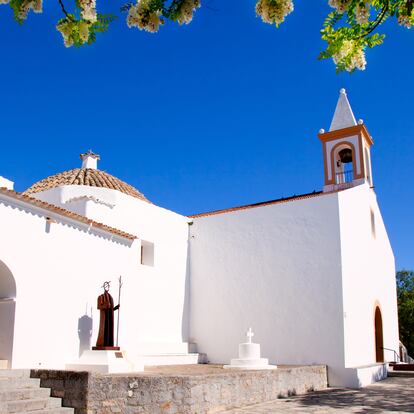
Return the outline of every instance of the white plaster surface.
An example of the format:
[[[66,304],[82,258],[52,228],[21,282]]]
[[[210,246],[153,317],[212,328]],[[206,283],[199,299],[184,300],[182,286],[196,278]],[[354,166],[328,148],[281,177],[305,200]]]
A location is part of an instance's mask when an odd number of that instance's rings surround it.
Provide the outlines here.
[[[79,200],[79,204],[74,205],[64,201],[71,198],[71,191],[76,196],[79,191],[78,186],[65,186],[35,194],[38,198],[77,212],[81,210],[85,216],[135,235],[139,238],[133,254],[133,264],[124,272],[133,275],[134,285],[124,287],[124,308],[122,312],[122,322],[126,327],[134,325],[136,333],[121,339],[126,347],[133,347],[145,342],[178,343],[186,340],[187,324],[184,311],[186,292],[188,236],[188,218],[152,204],[110,189],[89,187],[88,192],[91,198]],[[141,265],[141,240],[154,244],[153,266]],[[111,207],[104,203],[94,201],[93,197],[102,200],[110,200],[116,204]],[[119,272],[114,274],[112,281],[118,277]]]
[[[229,365],[224,365],[225,369],[231,368],[242,369],[275,369],[278,367],[274,365],[269,365],[269,360],[266,358],[261,358],[260,344],[256,343],[253,343],[251,339],[254,335],[251,329],[247,332],[248,342],[239,344],[239,351],[238,353],[239,357],[231,360]]]
[[[340,219],[344,315],[345,349],[345,367],[352,367],[375,363],[375,343],[374,316],[376,303],[381,308],[383,323],[384,347],[398,351],[399,347],[396,291],[394,258],[374,192],[366,184],[338,193],[341,213]],[[375,216],[375,236],[371,231],[371,210]],[[391,351],[384,351],[386,360],[393,361],[395,357]]]
[[[191,228],[191,339],[198,344],[199,351],[207,353],[211,362],[222,363],[230,358],[239,333],[247,324],[255,326],[257,338],[271,363],[284,364],[309,364],[322,363],[328,365],[331,385],[359,386],[372,374],[374,378],[378,369],[375,365],[374,302],[379,301],[383,313],[384,329],[384,346],[398,350],[398,328],[396,306],[394,260],[373,190],[364,184],[350,189],[307,199],[197,218]],[[375,240],[371,235],[370,208],[376,212],[377,234]],[[392,353],[385,353],[385,359],[393,361]],[[372,366],[361,371],[361,366]]]
[[[333,367],[344,367],[344,341],[342,308],[338,194],[328,194],[317,197],[194,219],[194,224],[190,227],[191,281],[191,339],[198,344],[198,351],[207,353],[210,361],[216,363],[225,363],[234,355],[240,332],[250,325],[255,327],[255,338],[262,348],[262,353],[268,357],[271,364],[327,364]]]
[[[89,217],[145,238],[154,243],[156,259],[154,267],[141,265],[140,239],[132,242],[61,217],[12,199],[0,194],[0,249],[1,253],[0,262],[0,280],[4,280],[5,265],[10,271],[17,286],[13,354],[13,368],[34,367],[63,368],[65,364],[78,358],[81,352],[95,344],[99,322],[99,312],[96,308],[96,301],[104,281],[112,281],[110,292],[116,304],[118,299],[117,278],[122,275],[124,284],[122,295],[119,342],[123,349],[133,349],[141,343],[153,343],[174,344],[181,343],[187,331],[187,319],[185,315],[185,304],[187,269],[187,248],[188,230],[187,219],[169,211],[117,192],[116,196],[117,204],[111,208],[104,204],[89,200],[84,203],[84,212]],[[69,191],[58,189],[47,194],[40,194],[39,198],[68,208],[67,204],[58,202],[62,193],[67,195]],[[102,196],[101,192],[92,188],[91,195]],[[50,215],[57,223],[46,223]],[[78,194],[78,189],[74,188],[74,194]]]
[[[357,125],[357,123],[351,107],[347,97],[345,89],[341,89],[337,104],[331,124],[330,131],[337,130]]]
[[[144,371],[144,365],[133,364],[125,358],[122,352],[118,351],[100,350],[85,350],[78,360],[66,365],[64,369],[76,371],[90,371],[104,374],[113,373],[127,373]]]
[[[351,388],[361,388],[379,381],[386,379],[388,374],[387,364],[385,363],[380,364],[374,363],[366,366],[347,368],[342,369],[335,373],[340,379],[341,383]],[[333,381],[333,378],[330,378],[328,369],[328,382]]]
[[[84,168],[97,169],[97,165],[98,159],[99,157],[92,153],[93,154],[90,154],[86,153],[81,156],[82,160],[82,168]]]
[[[0,188],[6,188],[10,190],[13,190],[14,186],[14,182],[4,177],[0,176]]]
[[[352,188],[303,199],[190,219],[150,203],[110,189],[85,186],[63,186],[35,194],[37,198],[137,236],[134,242],[105,231],[12,198],[6,194],[0,195],[0,360],[7,360],[15,368],[62,368],[84,353],[84,360],[96,340],[99,322],[96,300],[104,281],[112,281],[110,293],[118,302],[117,279],[122,274],[123,282],[120,321],[119,344],[131,362],[139,366],[145,364],[195,363],[199,352],[207,355],[209,362],[225,364],[236,354],[241,332],[248,326],[255,326],[255,339],[271,364],[328,364],[330,385],[361,386],[384,377],[384,365],[375,363],[374,306],[379,306],[382,312],[385,347],[398,351],[398,330],[394,258],[373,189],[369,149],[364,141],[364,154],[359,154],[358,136],[346,138],[354,144],[358,174],[362,155],[365,161],[367,179],[353,180]],[[357,124],[345,94],[341,93],[331,127],[336,129]],[[240,357],[233,360],[233,366],[248,358],[250,367],[267,364],[267,359],[260,357],[257,344],[242,344]],[[187,341],[198,346],[189,353]],[[386,360],[393,360],[392,352],[385,351]],[[328,154],[336,141],[327,143]],[[11,186],[0,177],[0,185]],[[96,168],[96,159],[89,167]]]
[[[3,230],[0,236],[0,296],[7,320],[14,318],[14,336],[9,334],[4,319],[0,342],[4,351],[13,347],[13,368],[32,367],[61,368],[95,344],[99,320],[96,299],[104,280],[113,281],[111,292],[117,302],[117,277],[122,274],[124,283],[121,311],[120,344],[135,363],[189,363],[198,359],[197,353],[188,354],[187,339],[198,344],[198,351],[207,354],[209,362],[226,363],[235,353],[240,333],[249,325],[255,326],[257,339],[271,364],[328,364],[331,385],[359,386],[382,376],[376,365],[373,320],[375,303],[381,307],[384,326],[384,346],[398,350],[398,337],[393,256],[373,190],[366,183],[343,191],[295,201],[198,218],[190,228],[190,248],[188,252],[188,219],[154,205],[119,193],[105,194],[109,190],[92,188],[85,198],[79,196],[79,186],[59,188],[37,195],[41,199],[76,211],[81,209],[87,217],[135,234],[141,238],[133,242],[12,199],[0,194],[0,225]],[[153,265],[141,265],[141,240],[154,245]],[[375,238],[371,229],[371,210],[375,216]],[[385,352],[386,359],[393,360],[392,354]],[[6,351],[0,359],[10,359]],[[56,222],[47,222],[49,216]]]

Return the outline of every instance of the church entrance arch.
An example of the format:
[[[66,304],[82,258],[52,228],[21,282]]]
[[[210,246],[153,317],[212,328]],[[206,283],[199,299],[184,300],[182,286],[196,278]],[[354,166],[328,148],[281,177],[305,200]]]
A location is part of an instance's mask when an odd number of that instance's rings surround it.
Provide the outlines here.
[[[375,338],[376,358],[376,362],[384,362],[383,336],[383,331],[382,316],[381,311],[379,306],[376,306],[375,313]]]
[[[14,277],[9,268],[0,260],[0,360],[7,361],[7,366],[11,369],[12,356],[13,348],[14,330],[16,299],[16,285]]]

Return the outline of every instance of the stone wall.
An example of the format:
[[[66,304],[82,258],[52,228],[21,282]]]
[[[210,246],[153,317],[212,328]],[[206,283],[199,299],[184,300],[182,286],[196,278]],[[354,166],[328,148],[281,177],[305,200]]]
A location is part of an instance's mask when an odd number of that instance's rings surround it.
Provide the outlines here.
[[[91,377],[91,373],[85,372],[78,372],[58,370],[31,370],[31,378],[41,378],[40,386],[46,388],[51,388],[51,396],[54,397],[61,398],[63,407],[70,407],[75,409],[75,414],[86,414],[88,405],[88,393]]]
[[[290,395],[305,393],[309,391],[327,388],[327,371],[325,366],[305,366],[303,367],[292,367],[266,371],[236,371],[221,370],[217,373],[211,374],[181,375],[143,374],[122,374],[102,375],[83,372],[32,370],[32,376],[41,379],[41,387],[52,387],[52,396],[63,398],[63,406],[75,408],[75,414],[136,414],[140,413],[151,414],[172,414],[176,413],[193,414],[215,413],[222,410],[272,400]]]

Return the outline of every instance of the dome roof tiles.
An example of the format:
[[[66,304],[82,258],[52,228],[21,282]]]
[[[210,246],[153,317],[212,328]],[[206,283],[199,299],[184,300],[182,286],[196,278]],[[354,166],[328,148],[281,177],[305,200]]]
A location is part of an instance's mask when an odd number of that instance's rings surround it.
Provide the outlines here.
[[[150,202],[145,196],[134,187],[111,175],[101,170],[90,168],[77,168],[56,174],[37,182],[27,189],[23,194],[32,194],[48,190],[54,188],[66,185],[81,185],[95,187],[106,188],[119,191],[125,194],[147,202]]]

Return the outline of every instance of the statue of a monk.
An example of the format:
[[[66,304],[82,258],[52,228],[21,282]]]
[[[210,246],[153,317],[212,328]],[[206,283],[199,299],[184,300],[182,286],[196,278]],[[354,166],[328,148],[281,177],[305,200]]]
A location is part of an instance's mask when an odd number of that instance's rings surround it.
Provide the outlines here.
[[[114,302],[112,297],[109,292],[110,284],[109,282],[105,282],[103,286],[104,291],[105,292],[98,297],[97,307],[100,311],[100,322],[98,338],[94,349],[114,348],[114,311],[118,310],[120,305],[114,306]]]

